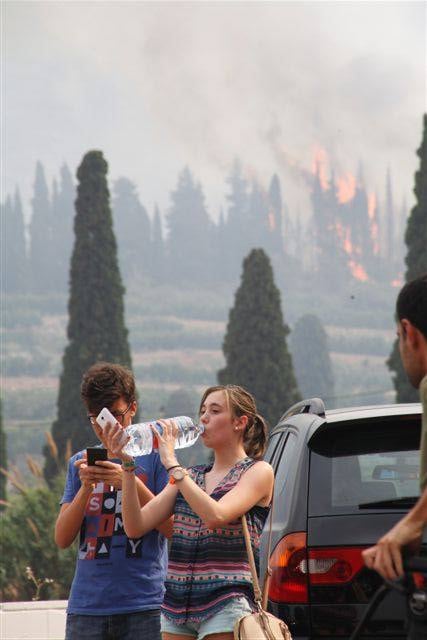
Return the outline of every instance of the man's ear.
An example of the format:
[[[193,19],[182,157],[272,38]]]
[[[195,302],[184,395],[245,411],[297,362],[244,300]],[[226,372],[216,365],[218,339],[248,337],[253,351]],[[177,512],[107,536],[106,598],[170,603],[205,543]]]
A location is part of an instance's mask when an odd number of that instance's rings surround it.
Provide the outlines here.
[[[404,318],[400,321],[402,332],[403,338],[407,341],[412,348],[417,348],[420,338],[420,333],[418,329],[408,319]]]
[[[130,409],[130,413],[132,417],[135,416],[135,415],[137,411],[137,402],[138,401],[134,400],[131,405]]]

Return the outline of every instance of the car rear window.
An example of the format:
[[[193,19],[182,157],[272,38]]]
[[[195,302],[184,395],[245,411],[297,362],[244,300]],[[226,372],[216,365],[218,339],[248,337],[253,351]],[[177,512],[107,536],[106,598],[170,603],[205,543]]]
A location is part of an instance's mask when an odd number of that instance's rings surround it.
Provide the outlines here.
[[[361,423],[341,424],[326,429],[316,435],[310,448],[309,516],[352,513],[379,509],[405,510],[419,494],[419,454],[420,420],[419,416],[410,416],[403,419],[368,421]]]

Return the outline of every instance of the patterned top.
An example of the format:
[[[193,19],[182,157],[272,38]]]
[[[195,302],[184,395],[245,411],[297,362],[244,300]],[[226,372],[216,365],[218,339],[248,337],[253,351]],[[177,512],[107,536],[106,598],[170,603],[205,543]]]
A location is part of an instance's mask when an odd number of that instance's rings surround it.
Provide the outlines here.
[[[199,622],[210,617],[219,611],[234,597],[245,597],[253,607],[254,597],[249,563],[240,519],[234,520],[217,529],[209,529],[199,516],[193,511],[180,492],[176,501],[173,534],[166,583],[166,592],[162,610],[163,614],[177,624],[184,624],[188,621]],[[237,463],[217,485],[210,496],[217,501],[236,485],[244,472],[256,462],[248,457]],[[269,507],[254,506],[246,515],[257,567],[260,535],[269,512]],[[205,491],[205,474],[212,468],[212,464],[196,466],[189,470],[191,478]]]

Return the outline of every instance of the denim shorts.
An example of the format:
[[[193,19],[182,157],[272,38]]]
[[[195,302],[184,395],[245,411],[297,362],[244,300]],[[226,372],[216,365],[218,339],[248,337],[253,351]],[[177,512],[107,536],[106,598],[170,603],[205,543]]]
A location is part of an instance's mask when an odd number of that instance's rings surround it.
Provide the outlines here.
[[[242,616],[252,613],[252,609],[245,597],[238,597],[229,600],[227,604],[217,613],[207,619],[200,622],[188,622],[184,624],[177,624],[167,618],[162,613],[161,618],[161,631],[167,633],[184,635],[201,640],[206,636],[217,633],[233,632],[235,622]]]
[[[160,609],[149,610],[125,614],[99,615],[67,614],[65,640],[132,640],[146,638],[153,640],[160,640]]]

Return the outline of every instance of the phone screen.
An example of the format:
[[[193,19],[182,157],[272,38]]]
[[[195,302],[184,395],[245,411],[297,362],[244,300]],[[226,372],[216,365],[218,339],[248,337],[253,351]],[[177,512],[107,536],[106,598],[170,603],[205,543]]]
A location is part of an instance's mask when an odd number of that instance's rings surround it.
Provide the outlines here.
[[[86,449],[87,455],[87,462],[88,466],[93,466],[97,460],[108,460],[107,449],[103,448],[95,447],[90,447]]]

